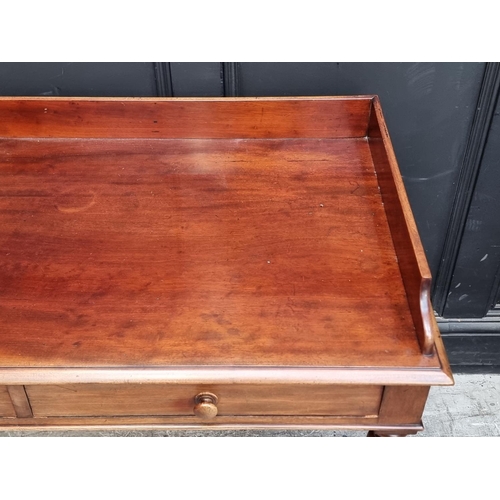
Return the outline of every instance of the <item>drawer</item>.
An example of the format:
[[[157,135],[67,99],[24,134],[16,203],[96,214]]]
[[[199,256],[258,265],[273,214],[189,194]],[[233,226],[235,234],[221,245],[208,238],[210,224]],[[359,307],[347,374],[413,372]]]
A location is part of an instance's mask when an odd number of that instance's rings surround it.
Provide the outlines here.
[[[196,396],[202,393],[210,393],[216,396],[216,401],[207,401],[210,405],[215,402],[217,407],[217,414],[221,416],[237,415],[298,416],[373,416],[378,414],[383,390],[382,386],[330,385],[254,385],[250,384],[232,385],[177,385],[155,384],[148,385],[134,384],[75,384],[71,385],[40,385],[26,386],[26,391],[35,417],[78,416],[193,416]]]

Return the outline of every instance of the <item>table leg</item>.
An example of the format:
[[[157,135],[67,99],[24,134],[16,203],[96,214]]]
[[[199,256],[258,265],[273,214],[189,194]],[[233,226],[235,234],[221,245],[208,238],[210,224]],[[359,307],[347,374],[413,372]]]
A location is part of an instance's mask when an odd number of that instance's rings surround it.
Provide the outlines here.
[[[405,437],[410,433],[406,431],[407,432],[401,433],[390,432],[374,431],[370,431],[367,433],[367,437]]]

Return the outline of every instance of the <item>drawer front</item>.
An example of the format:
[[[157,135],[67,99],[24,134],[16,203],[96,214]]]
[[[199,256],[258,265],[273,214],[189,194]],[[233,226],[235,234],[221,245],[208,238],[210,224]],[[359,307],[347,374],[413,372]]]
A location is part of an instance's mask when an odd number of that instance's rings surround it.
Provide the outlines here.
[[[195,397],[200,393],[209,392],[217,396],[217,415],[222,416],[240,415],[299,416],[373,416],[378,415],[382,394],[382,386],[296,385],[170,385],[154,384],[150,385],[130,384],[75,384],[54,386],[35,385],[26,387],[34,417],[69,416],[152,416],[156,415],[175,416],[194,416]]]
[[[16,413],[6,386],[0,386],[0,418],[10,417],[11,418],[16,417]]]

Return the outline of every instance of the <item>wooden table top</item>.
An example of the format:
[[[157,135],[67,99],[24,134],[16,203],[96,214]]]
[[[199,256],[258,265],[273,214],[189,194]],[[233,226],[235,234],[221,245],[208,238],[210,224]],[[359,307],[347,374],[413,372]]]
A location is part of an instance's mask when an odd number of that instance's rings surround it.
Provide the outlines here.
[[[421,354],[400,273],[367,139],[0,139],[0,367],[186,366],[193,365],[225,366],[439,367],[439,359]]]

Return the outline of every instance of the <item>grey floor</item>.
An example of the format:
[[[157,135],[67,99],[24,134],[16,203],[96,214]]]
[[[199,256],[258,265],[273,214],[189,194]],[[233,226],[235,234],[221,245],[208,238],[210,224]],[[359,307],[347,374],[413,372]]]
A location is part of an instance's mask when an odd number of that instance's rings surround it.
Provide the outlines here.
[[[456,385],[452,387],[432,387],[423,418],[425,430],[417,435],[422,437],[433,436],[444,436],[448,437],[469,436],[473,437],[488,436],[500,436],[500,375],[473,375],[457,374],[455,377]],[[332,431],[212,431],[203,432],[195,431],[117,431],[81,432],[71,431],[59,432],[0,432],[0,437],[51,436],[87,436],[146,437],[165,436],[278,436],[282,437],[293,436],[337,436],[350,437],[365,436],[366,432]]]

